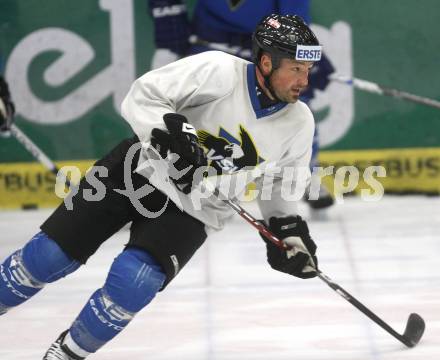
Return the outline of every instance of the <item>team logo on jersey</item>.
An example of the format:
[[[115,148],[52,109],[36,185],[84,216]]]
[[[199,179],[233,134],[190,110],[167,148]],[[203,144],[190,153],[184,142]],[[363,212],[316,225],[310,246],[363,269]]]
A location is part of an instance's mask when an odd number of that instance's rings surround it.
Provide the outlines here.
[[[245,167],[254,167],[265,160],[259,156],[255,145],[251,137],[245,128],[240,125],[239,135],[239,139],[237,139],[222,128],[220,128],[218,137],[206,131],[202,130],[197,131],[200,143],[208,150],[207,155],[209,162],[209,166],[212,166],[216,170],[218,174],[225,173],[230,174],[239,170]]]
[[[229,6],[232,11],[234,11],[241,5],[246,1],[244,0],[228,0]]]

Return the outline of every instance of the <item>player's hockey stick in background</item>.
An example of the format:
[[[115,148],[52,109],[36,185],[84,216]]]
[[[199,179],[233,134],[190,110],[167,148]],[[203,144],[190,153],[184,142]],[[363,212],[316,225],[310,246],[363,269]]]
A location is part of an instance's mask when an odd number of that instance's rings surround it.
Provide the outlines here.
[[[330,79],[337,82],[346,84],[367,92],[394,97],[399,99],[406,100],[432,107],[440,109],[440,101],[391,88],[384,87],[376,83],[369,81],[337,74],[331,74]],[[218,43],[214,43],[201,39],[194,35],[189,38],[189,42],[194,45],[198,45],[208,47],[213,50],[223,51],[238,56],[242,56],[245,51],[247,56],[250,56],[250,50],[237,46],[229,46],[228,44]]]
[[[331,74],[330,79],[337,82],[346,84],[367,92],[379,94],[413,102],[440,109],[440,101],[433,99],[413,94],[395,89],[391,88],[384,87],[376,83],[356,78],[352,78],[347,76],[336,74]]]
[[[12,124],[9,130],[10,132],[20,144],[22,144],[29,153],[42,164],[53,173],[57,176],[63,176],[66,186],[70,188],[70,182],[66,176],[60,172],[58,168],[55,164],[35,143],[19,128],[14,124]]]
[[[228,44],[224,43],[217,43],[211,42],[201,39],[195,35],[190,35],[189,40],[190,44],[195,45],[207,47],[210,49],[215,50],[221,51],[237,56],[243,56],[250,57],[252,52],[248,49],[239,46],[232,46]]]
[[[425,322],[418,314],[414,313],[410,314],[404,333],[401,335],[349,293],[323,273],[318,270],[316,275],[331,288],[386,331],[408,347],[413,347],[417,345],[423,335],[425,328]],[[229,199],[224,199],[217,188],[212,189],[210,185],[210,189],[216,197],[220,199],[236,211],[239,215],[276,245],[282,249],[286,249],[285,244],[280,240],[263,224],[256,219],[239,205],[236,202]]]

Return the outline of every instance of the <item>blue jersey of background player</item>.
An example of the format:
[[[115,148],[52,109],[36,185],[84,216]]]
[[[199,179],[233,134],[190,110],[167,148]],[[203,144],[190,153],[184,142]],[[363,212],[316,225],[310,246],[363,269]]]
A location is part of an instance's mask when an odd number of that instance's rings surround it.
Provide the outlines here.
[[[310,0],[266,0],[262,1],[248,0],[199,0],[195,5],[191,19],[189,18],[185,0],[148,0],[149,10],[154,22],[156,50],[152,60],[152,68],[158,68],[185,56],[211,50],[221,50],[251,61],[252,48],[251,39],[253,30],[258,22],[269,13],[294,14],[301,16],[306,22],[310,24]],[[335,70],[324,54],[322,59],[314,66],[309,76],[309,87],[302,92],[301,99],[307,103],[313,98],[315,89],[324,90],[329,82],[329,75]],[[332,205],[333,200],[326,190],[321,186],[319,200],[309,202],[312,208],[323,208]],[[315,131],[311,167],[318,166],[317,158],[319,145],[317,133]]]

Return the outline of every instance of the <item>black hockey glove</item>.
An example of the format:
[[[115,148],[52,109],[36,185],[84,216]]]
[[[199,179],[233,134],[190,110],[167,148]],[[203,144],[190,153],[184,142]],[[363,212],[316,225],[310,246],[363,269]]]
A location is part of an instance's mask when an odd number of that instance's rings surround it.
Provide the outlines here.
[[[274,244],[261,233],[260,234],[266,244],[267,250],[267,258],[268,262],[273,269],[304,279],[315,277],[318,263],[315,255],[317,247],[310,236],[307,224],[300,216],[290,216],[281,218],[273,217],[269,219],[269,228],[273,233],[276,236],[292,249],[286,250],[281,249]]]
[[[179,158],[171,161],[173,169],[170,169],[170,177],[173,181],[178,189],[186,194],[190,193],[193,186],[197,185],[203,180],[202,172],[198,172],[196,177],[193,176],[198,168],[207,166],[207,158],[200,144],[196,131],[193,126],[188,123],[186,118],[182,115],[174,113],[167,113],[163,118],[168,131],[156,128],[153,129],[151,135],[151,144],[159,153],[162,158],[166,159],[170,153]]]
[[[11,99],[8,86],[2,76],[0,76],[0,133],[7,133],[10,129],[13,120],[13,116],[15,111],[15,107]]]

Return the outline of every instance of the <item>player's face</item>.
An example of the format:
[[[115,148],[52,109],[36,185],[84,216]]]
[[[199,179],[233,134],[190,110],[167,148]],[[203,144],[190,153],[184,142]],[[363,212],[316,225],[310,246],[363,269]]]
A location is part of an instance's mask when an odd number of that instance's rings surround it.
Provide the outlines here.
[[[290,103],[295,103],[298,99],[302,90],[308,86],[308,76],[313,64],[312,62],[300,61],[289,59],[282,59],[279,68],[273,72],[271,79],[271,85],[277,96],[282,101]]]

